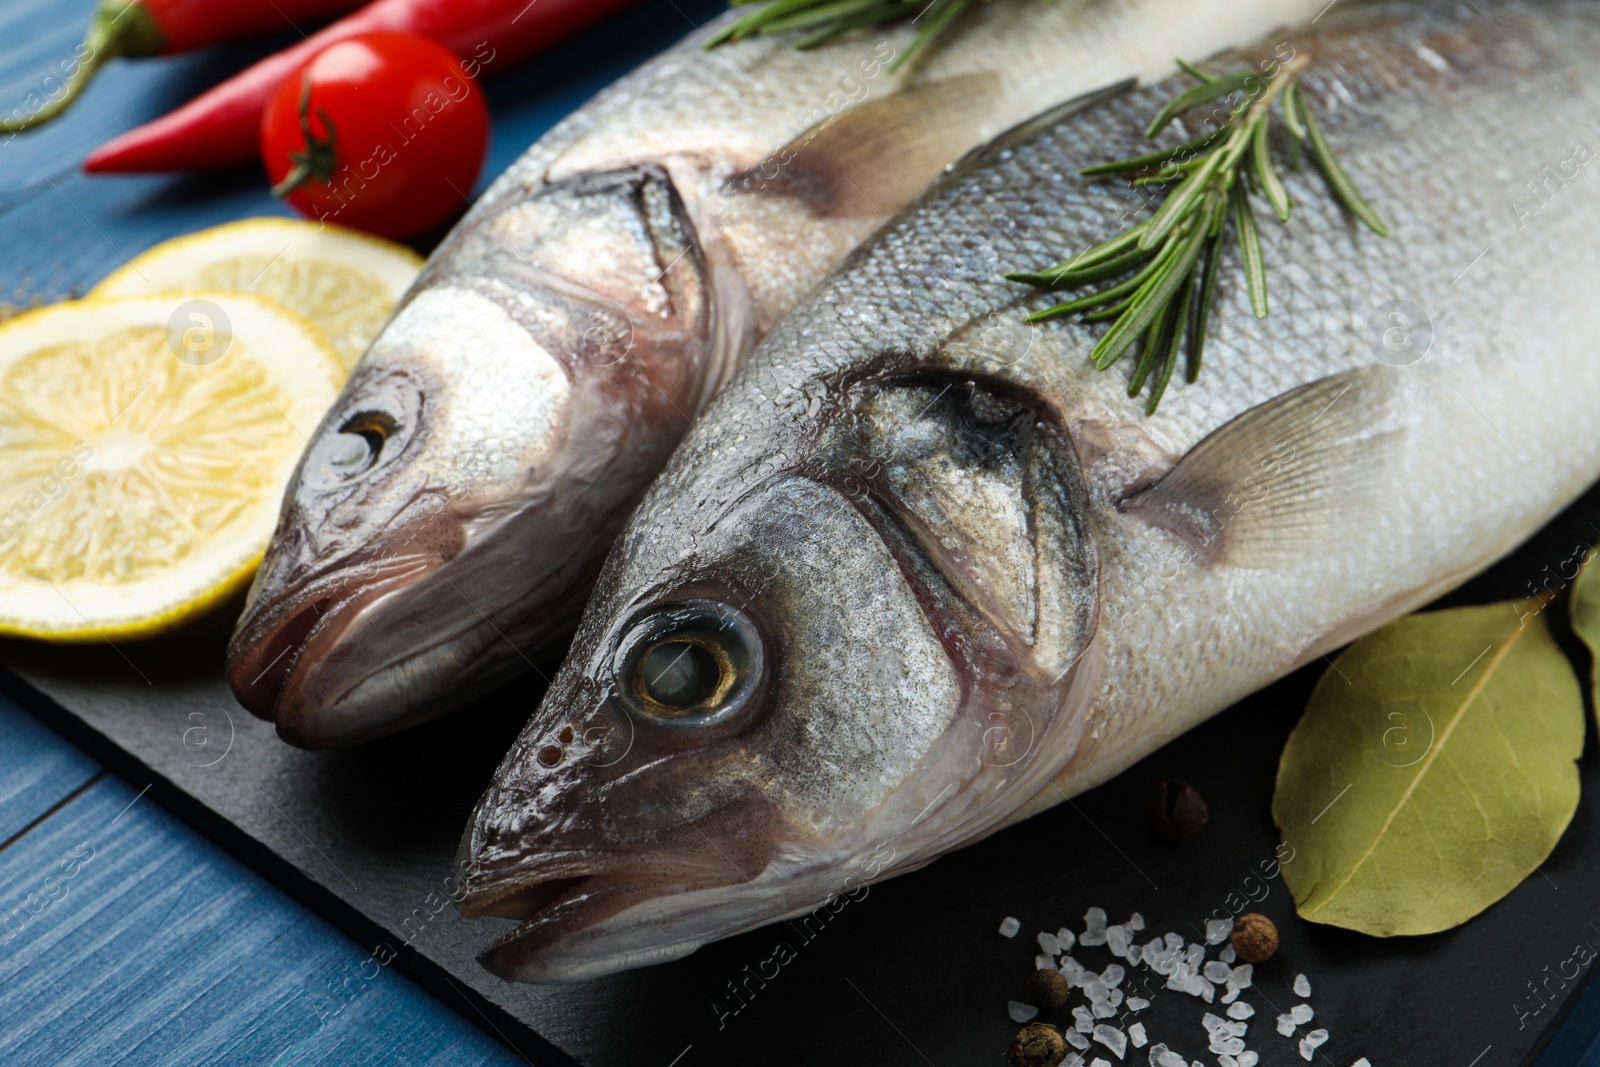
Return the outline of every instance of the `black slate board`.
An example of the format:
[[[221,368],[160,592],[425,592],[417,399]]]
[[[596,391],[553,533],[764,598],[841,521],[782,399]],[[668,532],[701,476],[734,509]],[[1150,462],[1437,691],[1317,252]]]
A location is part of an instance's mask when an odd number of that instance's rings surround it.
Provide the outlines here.
[[[359,750],[313,754],[291,748],[234,704],[218,667],[235,604],[181,633],[143,644],[69,650],[0,642],[0,688],[193,823],[364,943],[401,948],[398,965],[543,1066],[571,1061],[597,1065],[997,1063],[1015,1027],[1004,1010],[1032,968],[1034,932],[1081,924],[1087,906],[1103,905],[1116,923],[1138,909],[1150,925],[1141,939],[1169,930],[1197,939],[1204,917],[1248,897],[1278,923],[1285,943],[1277,958],[1258,969],[1250,1041],[1267,1067],[1302,1063],[1291,1041],[1275,1034],[1273,1016],[1295,1002],[1289,983],[1302,970],[1313,981],[1316,1022],[1333,1034],[1315,1062],[1342,1067],[1365,1055],[1377,1067],[1438,1064],[1489,1067],[1530,1062],[1592,967],[1562,988],[1552,979],[1580,941],[1600,946],[1600,763],[1592,737],[1582,759],[1583,799],[1568,832],[1540,872],[1464,928],[1429,937],[1383,941],[1298,921],[1282,879],[1260,877],[1279,844],[1268,811],[1277,757],[1324,664],[1318,661],[1230,709],[1096,790],[905,877],[875,886],[819,928],[780,924],[709,946],[684,960],[573,987],[506,985],[477,966],[473,952],[510,922],[465,922],[441,902],[459,832],[488,774],[540,694],[537,683],[516,684],[454,718]],[[1507,560],[1439,603],[1443,606],[1513,599],[1596,538],[1600,493],[1592,491]],[[1210,801],[1213,823],[1195,839],[1177,846],[1157,840],[1147,826],[1147,793],[1154,780],[1185,777]],[[1142,1018],[1154,1038],[1209,1064],[1197,1000],[1163,990]],[[1020,918],[1024,934],[1006,941],[995,930],[1006,914]],[[1103,948],[1076,952],[1091,967],[1113,961]],[[1560,610],[1549,619],[1582,664]],[[794,954],[772,978],[780,941]],[[745,991],[743,1008],[726,991],[730,981]],[[1529,989],[1543,981],[1548,1005],[1533,999]]]

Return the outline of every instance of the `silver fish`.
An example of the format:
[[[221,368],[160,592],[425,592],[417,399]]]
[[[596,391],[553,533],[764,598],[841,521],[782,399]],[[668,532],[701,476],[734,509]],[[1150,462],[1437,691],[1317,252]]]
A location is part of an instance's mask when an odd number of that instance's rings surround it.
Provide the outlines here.
[[[1064,319],[1029,327],[1022,317],[1059,299],[1001,279],[1002,271],[1041,269],[1120,232],[1144,210],[1128,185],[1075,176],[1080,167],[1140,152],[1142,125],[1179,86],[1137,91],[1003,138],[940,181],[779,326],[700,420],[629,522],[607,562],[566,663],[479,805],[461,848],[470,875],[463,913],[522,920],[480,957],[493,972],[517,981],[575,980],[683,955],[709,940],[817,909],[875,879],[903,873],[1096,784],[1258,687],[1442,593],[1510,550],[1600,473],[1600,436],[1586,431],[1600,402],[1600,306],[1590,291],[1600,265],[1600,205],[1590,148],[1600,107],[1600,24],[1590,3],[1480,0],[1467,6],[1401,1],[1338,5],[1312,27],[1214,68],[1310,55],[1305,94],[1347,170],[1394,230],[1382,240],[1345,215],[1314,168],[1285,172],[1294,220],[1281,226],[1258,208],[1273,307],[1265,321],[1253,316],[1235,250],[1223,264],[1205,367],[1196,383],[1172,386],[1153,418],[1128,393],[1131,360],[1099,373],[1085,359],[1106,326]]]
[[[892,75],[886,67],[910,39],[907,25],[800,54],[787,39],[754,39],[707,55],[697,34],[625,79],[541,139],[494,186],[433,257],[315,435],[285,501],[281,521],[230,649],[228,675],[239,700],[299,746],[319,747],[363,741],[442,713],[527,667],[539,646],[569,632],[616,530],[685,431],[762,335],[829,269],[958,157],[1050,102],[1143,73],[1163,76],[1176,53],[1205,54],[1316,11],[1316,0],[1102,0],[1095,4],[988,3],[915,67]]]

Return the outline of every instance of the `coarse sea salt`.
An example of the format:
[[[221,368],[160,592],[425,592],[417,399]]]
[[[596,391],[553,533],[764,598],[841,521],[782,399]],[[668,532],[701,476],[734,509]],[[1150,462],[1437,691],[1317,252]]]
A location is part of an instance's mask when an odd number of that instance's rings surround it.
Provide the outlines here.
[[[1107,988],[1114,988],[1120,985],[1126,974],[1125,968],[1116,964],[1109,964],[1100,975],[1100,980]]]
[[[1251,987],[1253,983],[1253,965],[1248,963],[1233,967],[1232,972],[1226,983],[1228,986],[1242,989]]]
[[[1233,964],[1237,957],[1236,952],[1231,943],[1225,945],[1219,953],[1219,958],[1223,963]]]
[[[1259,1055],[1252,1050],[1247,1050],[1238,1057],[1239,1067],[1255,1067],[1259,1062]]]
[[[1366,1057],[1362,1057],[1351,1066],[1354,1067],[1371,1067],[1370,1063]]]
[[[1305,1060],[1309,1062],[1313,1060],[1315,1056],[1315,1047],[1311,1045],[1303,1038],[1298,1045],[1298,1051],[1300,1056]]]
[[[1247,1003],[1239,1002],[1230,1005],[1227,1011],[1227,1015],[1233,1019],[1242,1020],[1252,1017],[1255,1013],[1255,1009]]]
[[[1131,931],[1137,932],[1142,931],[1145,927],[1145,920],[1141,913],[1133,912],[1126,924]]]
[[[1085,918],[1086,929],[1084,933],[1079,939],[1079,943],[1085,946],[1096,946],[1106,944],[1107,934],[1107,914],[1103,908],[1091,907],[1086,911]]]
[[[1326,1029],[1320,1028],[1307,1034],[1304,1039],[1312,1048],[1316,1048],[1326,1043],[1329,1038],[1329,1033]]]
[[[1088,1049],[1090,1045],[1090,1040],[1086,1035],[1074,1028],[1065,1031],[1063,1035],[1066,1041],[1075,1048],[1082,1050]]]
[[[1041,953],[1035,957],[1035,970],[1051,970],[1056,968],[1056,960],[1053,955]]]
[[[1039,1010],[1036,1006],[1016,1001],[1009,1001],[1007,1009],[1012,1020],[1018,1023],[1027,1023],[1038,1015]]]
[[[1109,1061],[1108,1061],[1103,1058],[1098,1057],[1091,1062],[1090,1067],[1112,1067]]]
[[[1061,951],[1069,951],[1076,945],[1076,935],[1073,931],[1066,927],[1061,927],[1056,933],[1058,943],[1061,947]]]
[[[1120,1030],[1106,1024],[1101,1024],[1096,1027],[1092,1036],[1095,1041],[1105,1046],[1120,1060],[1124,1057],[1128,1041],[1127,1036]]]
[[[1144,998],[1138,997],[1129,997],[1126,1003],[1129,1010],[1137,1012],[1145,1009],[1149,1007],[1150,1001]]]
[[[1293,990],[1296,995],[1302,998],[1309,998],[1312,994],[1311,984],[1305,974],[1301,973],[1296,975],[1293,984]]]
[[[1087,1007],[1080,1005],[1073,1008],[1071,1013],[1075,1021],[1075,1028],[1079,1031],[1086,1034],[1093,1031],[1095,1024]]]
[[[1203,970],[1204,977],[1216,984],[1224,984],[1232,975],[1232,968],[1227,964],[1218,960],[1206,961]]]
[[[1003,937],[1012,938],[1020,931],[1021,925],[1019,920],[1014,917],[1007,916],[1002,921],[999,927],[999,932]]]
[[[1135,1048],[1140,1048],[1146,1045],[1148,1040],[1144,1024],[1135,1022],[1128,1029],[1129,1040]]]
[[[1210,945],[1219,944],[1228,938],[1233,926],[1232,921],[1221,919],[1208,919],[1205,924],[1206,930],[1206,942]]]
[[[1311,1021],[1314,1017],[1315,1013],[1309,1004],[1302,1004],[1293,1005],[1289,1012],[1290,1019],[1297,1025],[1302,1025]]]
[[[1281,1035],[1286,1036],[1290,1036],[1295,1032],[1296,1025],[1288,1014],[1281,1014],[1277,1016],[1276,1023],[1277,1032]]]
[[[1036,938],[1040,951],[1052,955],[1059,955],[1063,949],[1056,934],[1041,931]]]

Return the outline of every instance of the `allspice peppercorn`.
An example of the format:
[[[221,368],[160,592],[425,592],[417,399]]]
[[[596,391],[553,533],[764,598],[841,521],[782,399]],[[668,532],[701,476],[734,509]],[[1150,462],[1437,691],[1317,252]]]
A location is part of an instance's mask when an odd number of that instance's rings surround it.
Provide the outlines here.
[[[1279,944],[1278,933],[1272,921],[1260,913],[1245,913],[1237,918],[1229,940],[1239,959],[1252,964],[1263,963],[1275,953]]]
[[[1058,1009],[1066,1003],[1069,997],[1070,987],[1066,978],[1054,969],[1038,969],[1028,979],[1027,997],[1029,1001],[1042,1009],[1049,1010]]]
[[[1052,1025],[1033,1022],[1020,1031],[1012,1042],[1007,1054],[1010,1063],[1016,1067],[1057,1067],[1065,1059],[1067,1048],[1060,1031]]]
[[[1199,793],[1185,781],[1175,779],[1159,782],[1154,790],[1153,811],[1156,828],[1165,837],[1173,841],[1182,841],[1195,835],[1208,821],[1208,806]]]

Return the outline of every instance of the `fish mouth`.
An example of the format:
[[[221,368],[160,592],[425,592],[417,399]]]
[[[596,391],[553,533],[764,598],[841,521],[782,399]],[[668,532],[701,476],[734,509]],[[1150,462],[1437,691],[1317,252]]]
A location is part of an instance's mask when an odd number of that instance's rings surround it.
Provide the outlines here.
[[[258,717],[275,722],[283,739],[302,747],[317,748],[365,739],[370,732],[351,720],[363,718],[357,706],[346,709],[354,714],[338,714],[341,703],[359,706],[361,691],[374,686],[384,673],[400,667],[399,658],[357,674],[348,672],[348,650],[357,631],[369,629],[372,614],[441,568],[438,559],[417,558],[390,563],[376,573],[369,570],[358,583],[352,581],[350,563],[325,572],[273,598],[265,611],[252,610],[242,619],[230,645],[226,675],[239,703]],[[434,645],[446,645],[453,635],[445,634]]]
[[[642,878],[634,864],[588,864],[589,873],[564,873],[575,865],[558,862],[542,874],[519,870],[503,876],[469,876],[465,895],[458,906],[462,916],[471,919],[493,917],[520,920],[517,927],[488,944],[478,955],[479,962],[492,973],[509,981],[568,984],[649,962],[659,962],[686,955],[704,943],[705,938],[694,937],[665,945],[632,937],[629,923],[618,929],[614,921],[633,908],[651,901],[670,901],[699,890],[715,889],[729,883],[725,879],[686,869],[673,876],[656,872]]]

